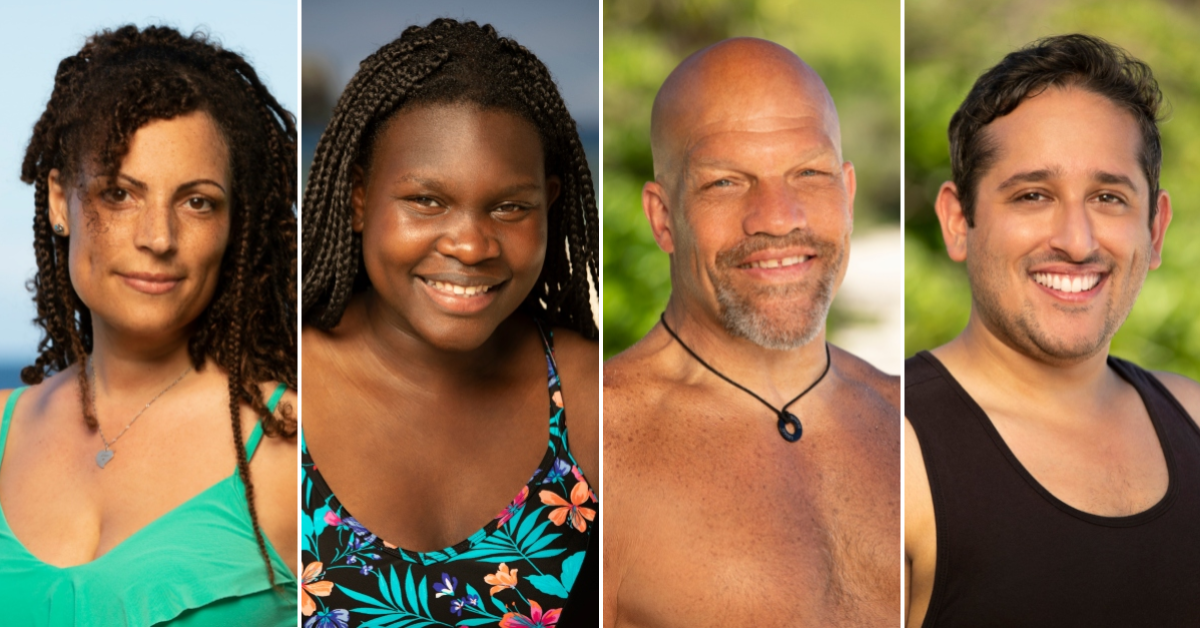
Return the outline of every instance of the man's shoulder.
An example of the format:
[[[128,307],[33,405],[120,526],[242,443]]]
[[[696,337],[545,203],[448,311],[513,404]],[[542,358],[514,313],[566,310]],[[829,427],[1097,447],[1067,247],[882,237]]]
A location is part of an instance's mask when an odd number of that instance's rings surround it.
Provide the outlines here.
[[[841,381],[854,388],[858,395],[865,395],[885,404],[898,414],[900,406],[900,377],[885,373],[863,359],[835,346],[831,345],[831,358],[835,361]]]
[[[604,415],[605,429],[615,428],[620,430],[628,421],[651,412],[664,395],[662,377],[657,377],[652,358],[636,346],[605,361],[603,369]]]
[[[1168,390],[1197,424],[1200,425],[1200,383],[1184,375],[1166,371],[1152,371],[1152,373]]]

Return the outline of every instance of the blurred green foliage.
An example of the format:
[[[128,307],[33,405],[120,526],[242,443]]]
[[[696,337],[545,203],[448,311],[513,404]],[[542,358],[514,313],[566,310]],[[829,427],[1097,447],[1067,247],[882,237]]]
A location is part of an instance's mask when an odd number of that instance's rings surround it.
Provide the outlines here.
[[[649,133],[650,112],[655,93],[672,69],[690,53],[726,37],[753,36],[771,40],[792,49],[822,76],[838,107],[842,127],[844,156],[855,163],[859,189],[855,206],[856,230],[869,229],[872,224],[898,223],[900,214],[900,9],[898,0],[845,0],[835,3],[783,0],[604,0],[604,108],[603,163],[604,243],[603,296],[604,353],[606,359],[640,339],[656,322],[670,292],[668,257],[656,245],[640,208],[642,183],[653,178]],[[832,329],[840,320],[836,311],[828,322]]]
[[[1162,268],[1151,272],[1133,312],[1113,341],[1112,352],[1148,368],[1171,370],[1200,380],[1200,291],[1196,279],[1200,264],[1200,219],[1196,201],[1200,193],[1200,89],[1200,8],[1193,2],[1158,0],[1123,2],[1084,0],[978,0],[968,3],[951,0],[908,0],[906,7],[905,112],[906,352],[910,354],[945,343],[964,328],[970,307],[965,271],[947,258],[932,204],[941,183],[950,177],[947,133],[948,121],[977,78],[1009,52],[1043,36],[1074,32],[1094,34],[1122,47],[1151,66],[1166,96],[1168,117],[1160,126],[1164,155],[1160,185],[1171,193],[1174,217],[1167,234]]]

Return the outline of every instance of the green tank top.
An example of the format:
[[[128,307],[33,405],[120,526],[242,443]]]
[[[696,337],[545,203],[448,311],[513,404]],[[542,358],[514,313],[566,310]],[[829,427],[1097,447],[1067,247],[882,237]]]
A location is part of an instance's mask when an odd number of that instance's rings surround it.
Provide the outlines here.
[[[46,564],[32,555],[13,534],[0,506],[0,624],[19,626],[293,626],[297,624],[297,581],[268,539],[265,543],[280,587],[271,589],[256,542],[241,480],[235,468],[233,474],[156,519],[101,556],[88,563],[62,568]],[[15,403],[25,387],[11,392],[0,421],[0,463]],[[246,443],[247,459],[252,457],[263,434],[259,423]],[[266,406],[273,411],[286,388],[281,383]]]

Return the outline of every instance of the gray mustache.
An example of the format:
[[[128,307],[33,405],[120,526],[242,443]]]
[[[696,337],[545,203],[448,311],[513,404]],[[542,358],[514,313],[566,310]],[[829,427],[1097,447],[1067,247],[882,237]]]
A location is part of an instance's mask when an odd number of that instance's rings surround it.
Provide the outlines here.
[[[738,266],[745,257],[761,251],[794,247],[803,247],[810,248],[815,252],[817,257],[830,258],[834,256],[840,248],[840,242],[825,239],[817,236],[809,231],[794,231],[784,236],[776,236],[765,234],[759,234],[747,237],[732,247],[718,253],[716,260],[718,267],[725,268],[732,268]]]

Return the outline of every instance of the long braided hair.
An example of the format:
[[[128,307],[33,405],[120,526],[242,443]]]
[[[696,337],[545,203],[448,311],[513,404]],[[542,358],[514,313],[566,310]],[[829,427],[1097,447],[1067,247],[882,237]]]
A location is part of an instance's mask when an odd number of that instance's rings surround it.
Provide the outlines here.
[[[443,18],[422,27],[414,26],[364,60],[342,94],[316,149],[304,195],[302,313],[304,323],[326,330],[337,325],[352,295],[369,287],[361,252],[361,235],[353,231],[351,197],[354,165],[368,170],[373,147],[389,119],[399,111],[412,106],[467,103],[510,112],[530,122],[537,129],[545,152],[546,176],[558,175],[563,190],[549,210],[547,255],[540,277],[520,308],[552,325],[569,328],[592,340],[598,335],[590,304],[589,282],[598,289],[598,217],[592,178],[576,126],[546,66],[528,50],[509,38],[500,37],[492,26]]]
[[[230,244],[224,254],[215,295],[194,325],[187,347],[192,366],[199,371],[210,359],[228,373],[229,407],[238,465],[257,543],[272,585],[276,582],[259,524],[242,434],[241,404],[248,404],[261,418],[265,435],[289,437],[297,432],[293,409],[285,407],[277,417],[267,410],[259,384],[275,380],[296,388],[296,248],[295,244],[296,132],[294,117],[275,100],[243,57],[212,42],[202,33],[185,36],[171,28],[126,26],[91,36],[80,51],[59,63],[51,99],[36,125],[22,165],[21,180],[35,186],[34,232],[37,272],[30,283],[37,309],[36,322],[44,331],[35,363],[20,372],[23,382],[36,385],[49,375],[78,364],[78,384],[85,422],[94,430],[97,426],[85,364],[92,349],[92,315],[75,291],[68,274],[69,236],[55,235],[50,226],[48,176],[57,168],[65,185],[80,185],[82,171],[93,169],[106,176],[116,176],[136,131],[149,122],[203,110],[214,119],[229,149],[232,176]]]

